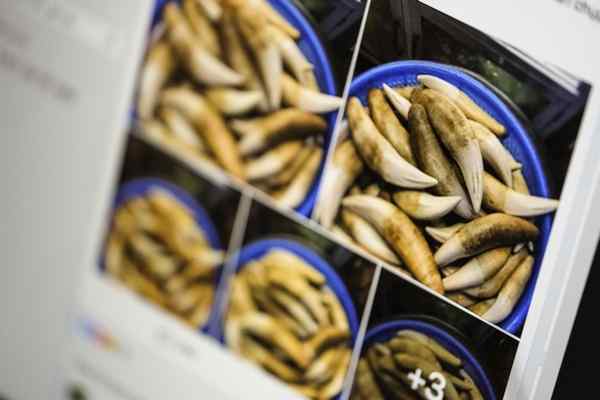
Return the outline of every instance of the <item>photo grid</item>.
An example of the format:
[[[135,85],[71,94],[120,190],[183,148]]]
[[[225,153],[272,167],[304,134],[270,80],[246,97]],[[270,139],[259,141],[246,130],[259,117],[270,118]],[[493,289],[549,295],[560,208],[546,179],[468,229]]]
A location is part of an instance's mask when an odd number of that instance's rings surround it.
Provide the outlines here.
[[[313,399],[500,399],[503,395],[549,237],[590,86],[558,68],[536,60],[507,44],[414,0],[357,2],[298,0],[156,1],[133,106],[131,128],[98,267],[100,275],[124,284],[133,295],[228,350],[286,384],[293,392]]]

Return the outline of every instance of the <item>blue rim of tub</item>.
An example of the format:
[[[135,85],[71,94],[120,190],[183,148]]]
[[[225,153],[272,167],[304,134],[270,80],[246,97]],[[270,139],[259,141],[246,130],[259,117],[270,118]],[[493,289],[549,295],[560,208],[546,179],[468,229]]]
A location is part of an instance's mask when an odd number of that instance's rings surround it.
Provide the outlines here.
[[[300,32],[300,38],[297,43],[302,52],[315,67],[314,71],[316,76],[317,81],[322,92],[331,95],[337,95],[337,91],[333,71],[326,52],[317,34],[311,24],[302,13],[288,0],[268,0],[269,3],[290,23]],[[337,116],[337,112],[333,111],[324,115],[328,122],[328,130],[325,137],[324,150],[321,164],[318,172],[306,197],[303,201],[296,209],[298,213],[306,217],[309,217],[314,207],[316,200],[324,166],[325,156],[330,145]],[[151,29],[159,22],[162,9],[167,2],[179,0],[156,0],[153,13]]]
[[[350,89],[350,96],[357,96],[365,105],[368,88],[380,88],[384,82],[390,86],[404,86],[417,84],[417,75],[424,74],[434,75],[451,83],[464,92],[482,108],[506,126],[507,132],[506,137],[500,139],[517,160],[523,164],[522,171],[532,194],[544,197],[549,197],[549,187],[541,161],[534,144],[527,131],[505,103],[500,99],[483,83],[455,67],[432,62],[411,60],[394,62],[382,65],[367,71],[356,78],[352,83]],[[515,308],[509,316],[498,325],[507,331],[513,333],[517,333],[524,323],[532,298],[537,278],[551,231],[553,218],[552,214],[547,214],[536,218],[536,224],[540,230],[540,234],[535,244],[535,261],[533,274]]]
[[[332,266],[314,251],[299,243],[291,240],[277,238],[275,239],[262,239],[245,246],[240,251],[237,260],[236,272],[243,268],[248,262],[260,258],[273,249],[281,249],[289,251],[299,257],[325,276],[326,280],[326,284],[333,292],[341,303],[347,317],[351,335],[352,344],[355,342],[359,328],[359,322],[353,302],[348,290],[342,280]],[[226,344],[221,331],[218,336],[222,342]],[[225,323],[225,314],[220,322]]]
[[[114,214],[125,202],[133,199],[146,196],[148,192],[154,189],[160,189],[165,191],[172,195],[175,199],[186,207],[192,214],[198,225],[202,230],[212,248],[219,250],[222,249],[217,231],[208,213],[188,192],[176,185],[158,178],[140,178],[126,182],[120,186],[113,202],[113,211],[111,217],[112,222]],[[206,322],[200,328],[204,333],[210,325],[214,323],[215,316],[214,310],[212,310]],[[221,274],[221,268],[219,267],[215,276],[215,287],[217,289]],[[103,256],[101,262],[101,269],[104,270],[105,266]],[[213,305],[216,300],[216,289],[213,298]]]
[[[429,323],[417,320],[406,319],[382,323],[368,330],[365,336],[363,344],[363,351],[372,344],[385,341],[395,336],[396,332],[404,330],[413,330],[424,334],[434,339],[442,344],[445,348],[463,361],[464,368],[469,374],[475,382],[486,400],[495,400],[496,397],[494,388],[483,368],[472,354],[459,340],[442,329]]]

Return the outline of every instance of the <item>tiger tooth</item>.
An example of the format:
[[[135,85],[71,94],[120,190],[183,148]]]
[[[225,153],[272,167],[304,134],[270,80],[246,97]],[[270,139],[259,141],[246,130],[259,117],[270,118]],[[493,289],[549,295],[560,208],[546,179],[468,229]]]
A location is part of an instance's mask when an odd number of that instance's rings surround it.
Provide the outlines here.
[[[473,121],[469,121],[476,138],[479,142],[483,158],[501,178],[507,186],[512,187],[512,171],[521,168],[521,166],[504,146],[497,136],[492,133],[488,128],[477,122]]]
[[[148,53],[146,61],[142,69],[141,74],[138,95],[138,114],[141,119],[145,119],[149,118],[153,115],[159,96],[160,91],[174,72],[176,65],[175,59],[170,45],[166,42],[161,40],[152,46]]]
[[[435,196],[425,192],[415,191],[401,191],[394,194],[392,197],[394,201],[402,210],[414,219],[425,220],[434,220],[442,217],[451,212],[462,199],[458,196]]]
[[[485,252],[475,257],[470,260],[456,272],[443,279],[444,287],[446,291],[452,291],[476,286],[481,284],[494,275],[504,264],[508,258],[511,252],[511,247],[500,247]]]
[[[366,163],[374,170],[378,172],[384,180],[401,187],[410,188],[425,188],[433,186],[437,184],[437,180],[425,174],[405,160],[401,157],[387,140],[381,135],[357,98],[353,97],[349,101],[347,113],[353,140]]]
[[[263,95],[261,91],[248,91],[229,88],[212,88],[205,91],[205,95],[210,102],[225,116],[237,116],[245,114],[249,112],[255,108],[261,100]]]
[[[325,113],[337,110],[342,105],[342,99],[338,97],[325,94],[310,90],[304,87],[287,74],[282,74],[282,87],[284,104],[285,103],[290,106],[295,107],[308,112],[319,113]]]
[[[385,93],[387,98],[394,107],[399,114],[402,115],[405,120],[408,120],[408,116],[411,105],[411,102],[407,99],[403,97],[386,84],[383,84],[383,89]]]
[[[420,75],[416,78],[424,85],[442,93],[455,102],[458,106],[466,115],[470,119],[481,123],[497,135],[502,137],[506,132],[505,127],[483,110],[469,97],[459,89],[453,85],[437,77],[430,75]]]
[[[425,227],[425,231],[435,240],[440,243],[444,243],[459,230],[466,224],[463,223],[459,223],[446,227],[431,227],[429,226]]]
[[[246,164],[246,176],[248,180],[253,181],[263,179],[278,173],[288,165],[292,161],[294,157],[302,148],[302,141],[291,141],[289,142],[285,142],[272,149],[255,159],[249,160]]]

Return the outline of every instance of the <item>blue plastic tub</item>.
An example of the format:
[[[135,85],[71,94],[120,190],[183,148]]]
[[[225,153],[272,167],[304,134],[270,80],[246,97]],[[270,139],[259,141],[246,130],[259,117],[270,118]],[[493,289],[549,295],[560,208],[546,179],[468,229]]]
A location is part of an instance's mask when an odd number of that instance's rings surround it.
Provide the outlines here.
[[[166,191],[190,211],[191,211],[199,227],[200,227],[211,247],[218,250],[222,249],[217,231],[213,223],[208,214],[202,206],[200,206],[194,198],[184,190],[173,184],[157,178],[142,178],[127,182],[120,187],[115,198],[113,205],[113,215],[123,205],[128,201],[140,197],[146,196],[154,189],[160,189]],[[201,328],[203,332],[213,323],[215,316],[212,311],[206,322]],[[215,288],[217,287],[221,274],[221,269],[220,267],[215,275]],[[102,257],[101,262],[101,269],[104,270],[104,260]],[[215,294],[213,301],[217,298]]]
[[[367,104],[368,89],[381,87],[385,83],[392,87],[414,85],[418,84],[417,75],[425,74],[434,75],[451,83],[464,92],[482,108],[505,126],[507,130],[507,135],[502,141],[507,148],[523,166],[523,173],[532,194],[544,197],[549,197],[549,190],[543,167],[534,145],[527,132],[516,116],[512,113],[506,104],[481,82],[452,66],[424,61],[400,61],[379,66],[360,75],[352,83],[350,89],[350,96],[358,96],[363,104]],[[504,329],[515,334],[523,324],[526,317],[537,278],[551,231],[553,218],[551,214],[547,214],[536,219],[536,223],[540,231],[540,235],[535,245],[535,262],[533,274],[521,298],[512,313],[503,321],[499,325]]]
[[[322,92],[332,95],[337,95],[336,85],[333,72],[326,52],[323,47],[319,37],[314,30],[311,24],[297,8],[288,0],[268,0],[275,10],[297,29],[301,35],[297,43],[299,47],[308,60],[314,65],[314,71],[320,88]],[[301,214],[308,217],[311,213],[315,203],[323,167],[322,161],[319,172],[305,200],[297,207],[296,211]],[[325,155],[330,144],[333,133],[337,112],[330,112],[324,116],[328,121],[328,130],[326,134],[324,148]],[[164,5],[170,1],[175,1],[179,2],[179,0],[156,0],[152,21],[152,28],[159,22]]]
[[[496,400],[495,391],[483,368],[465,346],[460,341],[437,326],[422,321],[407,319],[388,322],[378,325],[370,330],[366,333],[363,345],[363,351],[373,344],[383,342],[388,340],[395,336],[398,331],[405,330],[413,330],[422,333],[435,340],[456,356],[463,361],[465,371],[470,375],[483,395],[486,400]]]
[[[265,254],[274,249],[281,249],[286,250],[299,257],[324,275],[327,281],[327,285],[336,295],[344,309],[347,317],[352,337],[352,342],[354,342],[358,333],[359,323],[355,308],[350,295],[345,285],[334,269],[329,264],[313,251],[301,244],[287,239],[266,239],[254,242],[242,248],[240,251],[237,264],[238,271],[251,261],[262,258]]]

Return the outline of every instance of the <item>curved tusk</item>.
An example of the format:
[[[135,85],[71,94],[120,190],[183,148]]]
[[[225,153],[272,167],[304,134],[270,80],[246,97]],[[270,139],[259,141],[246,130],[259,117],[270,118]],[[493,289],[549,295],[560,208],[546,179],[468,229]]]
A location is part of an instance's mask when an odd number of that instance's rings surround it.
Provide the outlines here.
[[[551,199],[523,194],[516,191],[504,185],[499,181],[488,173],[484,173],[484,196],[483,201],[485,206],[490,209],[503,212],[507,214],[523,217],[529,217],[541,215],[556,210],[559,205],[559,201]]]
[[[245,114],[253,110],[258,105],[262,98],[263,94],[259,91],[247,91],[228,88],[210,88],[205,91],[206,98],[223,114],[227,116],[237,116]]]
[[[441,276],[428,244],[419,229],[405,213],[392,204],[379,198],[365,195],[356,195],[345,198],[342,203],[345,208],[354,212],[366,220],[378,231],[417,279],[424,284],[439,293],[444,293]]]
[[[302,85],[310,89],[314,89],[313,84],[317,80],[314,77],[314,68],[313,64],[309,62],[298,46],[295,41],[275,27],[268,27],[272,36],[280,51],[285,65]],[[316,89],[318,92],[318,85]]]
[[[534,258],[529,255],[510,276],[498,294],[497,300],[493,305],[481,318],[493,323],[497,323],[505,319],[511,313],[525,289],[533,270]]]
[[[281,79],[284,103],[308,112],[319,113],[325,113],[337,110],[342,106],[342,99],[338,97],[325,94],[310,90],[302,86],[291,77],[284,73]]]
[[[479,142],[475,138],[468,120],[460,109],[446,97],[430,89],[413,92],[413,101],[422,104],[425,108],[437,135],[459,166],[469,194],[473,208],[476,213],[480,212],[483,190],[482,180],[483,168],[483,162]]]
[[[460,201],[462,197],[456,196],[435,196],[425,192],[415,191],[401,191],[394,194],[392,197],[394,201],[400,208],[404,212],[414,219],[425,220],[434,220],[443,217],[452,211]]]
[[[430,226],[425,227],[425,231],[435,240],[440,243],[444,243],[459,230],[466,224],[463,223],[459,223],[446,227],[428,227]]]
[[[316,219],[327,229],[331,226],[337,214],[343,196],[348,190],[351,185],[364,169],[364,165],[353,144],[352,141],[348,140],[340,144],[336,149],[333,155],[332,160],[325,173],[317,203],[315,214]]]
[[[138,96],[138,114],[141,119],[151,118],[158,102],[160,91],[172,75],[176,67],[175,57],[169,44],[163,41],[159,41],[152,46],[148,53],[147,59],[141,72]]]
[[[387,140],[381,135],[357,98],[353,97],[349,102],[347,111],[349,124],[353,139],[357,146],[358,150],[366,162],[371,168],[379,173],[384,180],[395,185],[408,188],[424,188],[433,186],[437,184],[437,180],[425,174],[409,163],[401,157]]]
[[[440,92],[456,103],[459,108],[465,113],[467,117],[482,124],[499,136],[505,135],[506,131],[505,127],[483,110],[469,97],[459,89],[453,85],[437,77],[430,75],[419,75],[417,78],[423,85]]]
[[[521,164],[517,162],[496,136],[483,125],[474,121],[469,121],[474,134],[480,145],[482,156],[509,187],[512,187],[512,171],[521,168]]]
[[[176,53],[181,59],[191,75],[198,82],[209,85],[238,85],[244,82],[244,77],[224,64],[207,50],[198,44],[195,40],[194,35],[187,21],[176,3],[170,2],[164,8],[163,13],[167,31],[167,36]]]
[[[443,279],[444,288],[448,291],[463,289],[479,285],[483,283],[495,274],[506,262],[511,252],[511,247],[500,247],[485,252],[471,259],[455,273]]]
[[[206,14],[198,7],[197,0],[183,0],[182,5],[183,11],[189,22],[191,28],[195,35],[194,37],[212,54],[217,57],[220,57],[221,53],[221,49],[219,35]]]
[[[293,179],[287,187],[271,194],[276,204],[281,207],[288,208],[295,208],[299,206],[306,197],[318,173],[321,162],[323,152],[321,148],[315,148],[304,166]]]
[[[342,210],[341,215],[342,221],[349,231],[357,244],[373,255],[387,262],[398,266],[401,262],[397,255],[391,250],[385,241],[380,235],[375,228],[362,218],[353,212],[346,210]]]
[[[205,145],[200,137],[194,128],[180,112],[173,108],[161,108],[159,111],[159,116],[164,122],[170,131],[183,142],[203,152],[206,150]]]
[[[218,0],[195,0],[201,7],[208,18],[213,22],[219,22],[223,14],[223,10]]]
[[[493,248],[503,246],[510,246],[521,242],[533,240],[537,238],[539,231],[537,227],[531,223],[521,218],[499,213],[494,213],[476,219],[468,223],[440,247],[435,254],[435,260],[439,266],[444,266],[458,259],[474,255]]]
[[[263,149],[276,139],[283,136],[300,137],[321,134],[325,132],[327,128],[327,123],[322,117],[297,109],[291,108],[278,111],[270,114],[266,116],[248,120],[231,120],[230,126],[241,138],[239,144],[240,152],[244,155],[248,155],[254,153]]]
[[[409,123],[411,130],[415,155],[419,164],[423,171],[438,180],[438,184],[432,188],[433,192],[442,196],[457,196],[461,198],[454,211],[460,216],[466,219],[472,219],[477,216],[471,205],[469,197],[462,184],[459,178],[459,173],[453,163],[449,160],[441,146],[438,139],[431,126],[425,108],[419,104],[414,104],[409,113]]]
[[[251,181],[263,179],[278,173],[286,167],[294,158],[302,148],[303,142],[299,141],[289,141],[281,144],[257,158],[250,160],[246,163],[246,178]]]
[[[383,84],[383,89],[387,97],[390,102],[394,107],[399,114],[402,115],[405,120],[408,120],[408,116],[411,106],[411,102],[407,99],[403,97],[396,92],[390,87],[386,84]]]
[[[523,249],[511,255],[499,271],[491,278],[482,284],[478,286],[465,290],[465,293],[476,298],[489,298],[496,296],[506,281],[513,272],[525,259],[528,254],[527,250]]]

